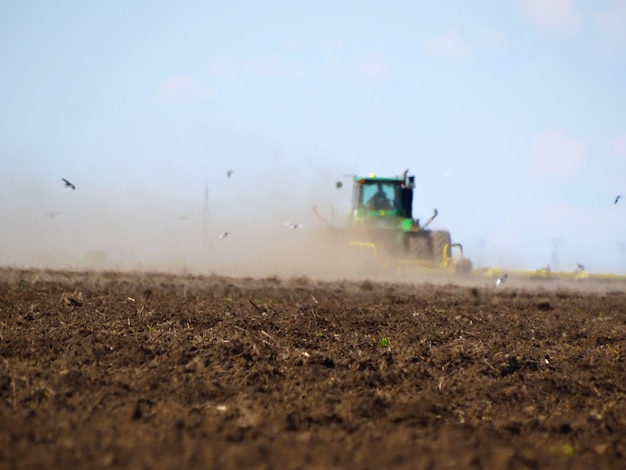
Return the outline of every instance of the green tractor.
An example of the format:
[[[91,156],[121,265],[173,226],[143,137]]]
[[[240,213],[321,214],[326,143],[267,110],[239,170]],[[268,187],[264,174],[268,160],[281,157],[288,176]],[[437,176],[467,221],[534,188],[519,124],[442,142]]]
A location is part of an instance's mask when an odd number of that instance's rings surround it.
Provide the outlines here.
[[[398,266],[417,265],[424,268],[443,269],[465,272],[471,271],[472,265],[469,259],[463,257],[462,244],[452,243],[450,232],[442,230],[429,230],[428,227],[438,214],[436,209],[427,222],[421,225],[419,219],[412,219],[413,205],[413,192],[415,185],[415,176],[407,176],[408,169],[401,176],[389,177],[380,177],[373,174],[366,177],[353,176],[352,207],[348,217],[348,226],[347,233],[350,246],[373,249],[378,260],[386,266]],[[338,189],[344,185],[339,180],[336,185]]]

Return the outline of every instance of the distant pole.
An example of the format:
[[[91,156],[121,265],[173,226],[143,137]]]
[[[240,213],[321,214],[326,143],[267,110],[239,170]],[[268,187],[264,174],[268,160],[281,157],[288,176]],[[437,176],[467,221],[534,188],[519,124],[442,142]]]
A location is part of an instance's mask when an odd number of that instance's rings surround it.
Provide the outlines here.
[[[205,176],[204,187],[204,194],[203,217],[203,244],[206,248],[208,241],[208,230],[209,208],[209,195],[208,182]]]
[[[484,239],[480,239],[478,243],[479,247],[478,266],[480,267],[484,267],[484,257],[485,241]]]
[[[551,261],[552,269],[556,270],[560,269],[560,265],[559,248],[562,242],[562,238],[552,238],[550,241],[552,246]]]

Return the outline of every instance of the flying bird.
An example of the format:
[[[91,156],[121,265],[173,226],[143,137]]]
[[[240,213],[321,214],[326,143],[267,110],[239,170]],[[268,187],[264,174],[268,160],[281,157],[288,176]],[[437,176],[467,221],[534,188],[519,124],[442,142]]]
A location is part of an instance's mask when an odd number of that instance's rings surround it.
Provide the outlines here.
[[[295,230],[303,227],[303,224],[299,223],[295,223],[287,222],[283,225],[293,230]]]
[[[497,287],[506,282],[507,278],[508,278],[508,274],[504,274],[503,276],[497,279],[495,283],[496,287]]]
[[[224,239],[230,235],[230,232],[222,232],[224,233],[221,233],[217,236],[221,239]]]
[[[65,184],[66,187],[70,187],[73,191],[74,190],[76,189],[75,185],[68,181],[67,179],[63,178],[62,179],[62,180]]]
[[[228,178],[230,179],[231,177],[234,172],[233,170],[228,170],[226,173]]]
[[[619,200],[624,196],[621,195],[617,195],[614,201],[614,204],[617,204]]]
[[[53,212],[45,212],[44,215],[50,217],[52,219],[57,215],[61,214],[61,212],[57,211]]]
[[[580,263],[577,263],[577,271],[581,272],[584,271],[585,271],[585,266]]]

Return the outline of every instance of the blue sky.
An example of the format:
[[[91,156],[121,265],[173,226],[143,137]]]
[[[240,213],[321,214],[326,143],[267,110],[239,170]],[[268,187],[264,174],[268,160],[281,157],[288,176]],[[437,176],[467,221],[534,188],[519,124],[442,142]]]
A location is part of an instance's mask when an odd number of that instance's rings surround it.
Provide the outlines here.
[[[349,193],[334,190],[336,176],[347,173],[399,174],[407,166],[416,177],[414,216],[425,220],[435,207],[441,212],[433,227],[449,229],[477,264],[534,269],[549,263],[567,271],[581,261],[591,271],[626,272],[626,200],[614,206],[613,198],[626,190],[626,0],[593,1],[553,0],[412,2],[346,1],[289,2],[213,1],[54,2],[0,1],[0,148],[0,209],[2,216],[0,263],[16,263],[40,252],[107,249],[154,240],[154,252],[164,253],[174,243],[182,256],[196,241],[177,242],[184,217],[195,232],[201,217],[205,180],[210,192],[211,233],[232,227],[237,219],[279,225],[287,218],[315,225],[310,209],[313,203],[336,214],[345,213]],[[79,187],[73,194],[62,187],[60,177],[71,179]],[[51,221],[41,214],[54,209],[63,213]],[[224,174],[229,168],[236,171],[230,180]]]

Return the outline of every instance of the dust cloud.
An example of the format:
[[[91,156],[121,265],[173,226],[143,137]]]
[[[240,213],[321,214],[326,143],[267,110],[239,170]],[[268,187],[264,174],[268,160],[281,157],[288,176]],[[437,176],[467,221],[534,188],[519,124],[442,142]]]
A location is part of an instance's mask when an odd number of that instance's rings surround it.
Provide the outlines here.
[[[3,186],[0,201],[0,266],[62,270],[129,271],[201,274],[217,274],[236,277],[306,277],[325,280],[356,279],[396,282],[425,282],[490,287],[494,282],[479,275],[460,278],[452,274],[431,272],[383,271],[376,265],[375,252],[366,248],[361,250],[347,249],[347,239],[342,236],[350,198],[349,184],[340,190],[335,189],[336,176],[328,171],[318,171],[313,178],[237,179],[238,173],[218,184],[208,181],[206,187],[202,177],[184,196],[162,191],[142,189],[113,190],[101,185],[83,185],[76,181],[76,191],[63,187],[62,182],[12,181]],[[531,287],[525,280],[509,278],[506,288]],[[481,240],[476,251],[481,255],[472,261],[481,268],[482,253],[489,245]],[[514,259],[500,259],[501,265],[512,267]],[[312,211],[315,205],[327,221],[322,220]],[[303,224],[294,230],[288,223]],[[472,260],[472,249],[464,254]]]
[[[11,199],[3,198],[0,206],[3,222],[0,232],[0,265],[15,267],[51,269],[184,272],[202,274],[212,273],[237,276],[313,276],[336,277],[350,274],[342,271],[341,246],[333,235],[334,231],[312,212],[315,205],[330,220],[334,219],[340,226],[343,218],[337,213],[349,191],[336,195],[333,176],[321,173],[314,181],[268,182],[264,184],[245,184],[234,179],[208,185],[208,202],[204,197],[205,187],[201,177],[197,185],[197,197],[192,200],[157,191],[139,190],[112,191],[104,186],[85,187],[78,182],[76,191],[63,187],[62,182],[15,182],[5,191],[20,195]],[[303,224],[295,230],[286,223]],[[226,231],[228,236],[219,238]]]

